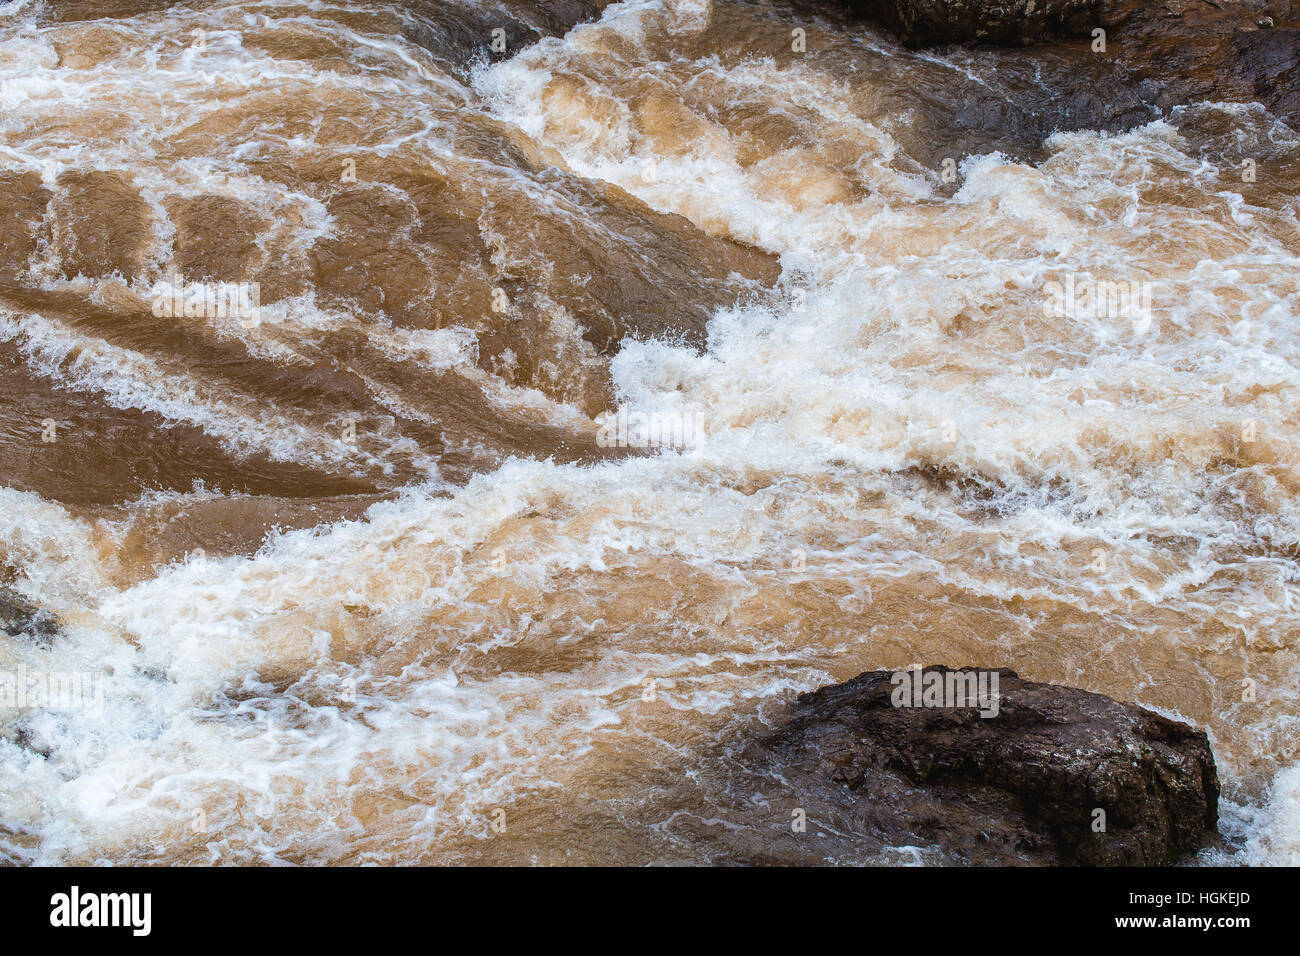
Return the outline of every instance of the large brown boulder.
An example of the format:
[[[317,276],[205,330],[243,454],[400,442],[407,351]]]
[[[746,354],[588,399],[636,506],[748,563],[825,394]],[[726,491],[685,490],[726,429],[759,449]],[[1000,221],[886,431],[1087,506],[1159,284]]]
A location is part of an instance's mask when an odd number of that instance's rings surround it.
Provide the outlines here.
[[[793,796],[813,817],[848,819],[865,841],[895,846],[938,846],[954,861],[1001,864],[1161,865],[1171,863],[1204,845],[1215,834],[1219,788],[1213,756],[1205,733],[1142,708],[1082,690],[1022,680],[1012,670],[1002,669],[997,674],[992,716],[974,706],[922,706],[920,697],[899,707],[894,671],[876,671],[800,696],[789,721],[749,754],[795,790]],[[929,666],[921,673],[943,679],[978,672]]]

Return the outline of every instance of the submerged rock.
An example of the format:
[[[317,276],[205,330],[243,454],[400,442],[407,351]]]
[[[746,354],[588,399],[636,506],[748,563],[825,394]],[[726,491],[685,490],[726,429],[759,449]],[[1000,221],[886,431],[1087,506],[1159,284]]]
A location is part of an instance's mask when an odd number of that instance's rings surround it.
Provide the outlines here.
[[[1165,865],[1203,846],[1215,834],[1219,788],[1213,756],[1205,733],[1137,706],[1083,690],[1022,680],[1012,670],[980,671],[927,667],[917,677],[941,688],[985,674],[985,697],[955,698],[965,706],[940,706],[927,694],[901,700],[911,672],[876,671],[800,696],[791,719],[750,755],[790,785],[810,818],[845,821],[865,840],[891,846],[937,846],[953,861],[1001,864]]]
[[[25,636],[42,643],[47,643],[58,630],[57,622],[42,609],[34,604],[18,592],[4,585],[0,585],[0,631],[11,637]]]

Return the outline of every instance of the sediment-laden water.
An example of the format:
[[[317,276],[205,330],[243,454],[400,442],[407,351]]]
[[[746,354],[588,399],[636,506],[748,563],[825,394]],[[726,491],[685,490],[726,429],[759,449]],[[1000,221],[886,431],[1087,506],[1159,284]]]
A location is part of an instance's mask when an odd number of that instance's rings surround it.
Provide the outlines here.
[[[1122,132],[1051,132],[1052,95],[1014,55],[905,51],[874,26],[779,4],[637,0],[612,5],[421,2],[18,2],[0,6],[0,604],[0,858],[11,862],[452,863],[942,862],[942,849],[865,847],[849,833],[791,833],[788,792],[738,754],[799,692],[870,669],[924,662],[997,667],[1134,701],[1208,728],[1225,786],[1222,861],[1300,862],[1300,230],[1300,133],[1260,105],[1202,103],[1133,119]]]

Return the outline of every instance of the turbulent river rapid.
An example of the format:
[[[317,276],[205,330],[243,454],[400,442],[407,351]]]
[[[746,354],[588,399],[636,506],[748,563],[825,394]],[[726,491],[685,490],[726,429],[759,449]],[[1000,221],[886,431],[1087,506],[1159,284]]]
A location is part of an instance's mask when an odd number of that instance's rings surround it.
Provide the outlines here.
[[[0,641],[0,860],[15,863],[508,863],[945,862],[941,847],[871,847],[829,828],[793,835],[788,790],[740,754],[801,692],[872,669],[938,663],[998,668],[1135,702],[1208,729],[1224,787],[1221,841],[1202,862],[1300,863],[1300,133],[1259,104],[1193,103],[1112,131],[1050,129],[1051,96],[1013,56],[907,51],[876,26],[780,3],[666,0],[601,3],[18,0],[0,6],[0,608],[8,608]],[[970,112],[1012,117],[990,132]]]

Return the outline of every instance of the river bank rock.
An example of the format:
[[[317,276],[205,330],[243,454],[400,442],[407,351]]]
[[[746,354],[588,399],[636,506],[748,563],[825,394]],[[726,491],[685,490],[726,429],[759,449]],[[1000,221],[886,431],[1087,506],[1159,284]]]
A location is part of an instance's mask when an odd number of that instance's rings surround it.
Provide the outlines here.
[[[1300,6],[1292,0],[992,0],[844,0],[855,16],[884,23],[906,46],[919,47],[953,43],[1013,46],[1055,41],[1052,58],[1043,61],[1051,85],[1059,55],[1094,66],[1099,58],[1112,64],[1125,87],[1141,91],[1144,99],[1161,108],[1205,100],[1260,101],[1284,118],[1300,115]],[[1101,50],[1093,31],[1105,30],[1105,48]]]
[[[469,0],[402,0],[403,32],[406,38],[425,49],[444,68],[466,81],[474,65],[485,61],[499,62],[544,38],[561,36],[580,23],[596,19],[613,0],[506,0],[490,5],[481,5]]]
[[[1300,5],[1292,0],[1174,0],[1159,4],[1148,0],[1106,0],[1100,10],[1099,25],[1108,31],[1108,51],[1113,53],[1131,82],[1151,84],[1159,90],[1155,103],[1162,108],[1205,100],[1258,101],[1292,123],[1300,114]]]
[[[787,723],[759,746],[772,773],[788,782],[810,818],[847,820],[866,839],[894,846],[939,846],[953,862],[993,864],[1164,865],[1178,860],[1210,841],[1216,830],[1219,787],[1213,756],[1205,733],[1142,708],[1082,690],[1022,680],[1012,670],[996,672],[996,716],[983,716],[977,707],[896,706],[894,671],[876,671],[800,696]],[[976,672],[928,666],[921,674],[947,678]]]

